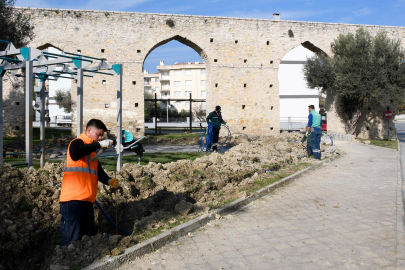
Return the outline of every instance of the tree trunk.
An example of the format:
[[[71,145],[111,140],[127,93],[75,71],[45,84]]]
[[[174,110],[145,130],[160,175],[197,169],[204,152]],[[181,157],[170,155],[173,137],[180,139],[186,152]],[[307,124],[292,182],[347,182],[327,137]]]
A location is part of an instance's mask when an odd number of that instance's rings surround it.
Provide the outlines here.
[[[363,102],[358,101],[360,102],[359,103],[357,107],[346,113],[345,114],[346,121],[345,124],[345,130],[347,134],[355,135],[356,130],[359,119],[361,117],[361,113],[363,108]]]

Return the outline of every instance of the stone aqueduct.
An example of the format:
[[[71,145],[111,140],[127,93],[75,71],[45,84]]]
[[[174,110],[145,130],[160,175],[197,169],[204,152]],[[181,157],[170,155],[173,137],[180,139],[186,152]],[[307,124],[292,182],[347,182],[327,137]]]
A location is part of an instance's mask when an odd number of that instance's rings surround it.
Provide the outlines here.
[[[405,47],[405,27],[397,27],[292,21],[181,15],[123,12],[21,8],[25,13],[30,15],[35,28],[35,36],[29,46],[40,48],[52,46],[71,53],[80,50],[82,54],[98,57],[106,58],[109,63],[124,63],[123,96],[123,128],[139,135],[144,132],[143,64],[147,56],[156,48],[172,40],[176,40],[192,48],[200,54],[207,66],[207,110],[218,104],[223,107],[223,116],[230,124],[234,133],[243,131],[248,134],[270,134],[279,132],[279,106],[278,67],[281,60],[287,52],[303,43],[311,50],[320,49],[329,54],[331,42],[340,34],[353,32],[362,27],[374,34],[382,30],[386,31],[390,37],[400,38]],[[98,75],[93,78],[85,78],[84,89],[84,122],[93,117],[103,119],[111,130],[115,131],[116,113],[115,107],[116,89],[115,78]],[[328,129],[337,132],[343,132],[341,122],[331,108],[328,108]],[[76,85],[72,82],[72,101],[76,98]],[[19,108],[23,110],[24,99],[22,97]],[[8,126],[12,129],[15,124],[11,124],[8,115]],[[14,108],[14,116],[18,118],[18,109]],[[106,80],[106,85],[102,85],[102,80]],[[110,104],[109,108],[105,108],[105,104]]]

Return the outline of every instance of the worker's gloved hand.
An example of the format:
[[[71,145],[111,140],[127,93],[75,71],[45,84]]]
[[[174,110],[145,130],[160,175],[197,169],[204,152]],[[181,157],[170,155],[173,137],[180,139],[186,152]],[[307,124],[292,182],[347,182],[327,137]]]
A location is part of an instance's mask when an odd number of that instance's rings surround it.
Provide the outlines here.
[[[299,146],[302,146],[302,142],[301,143],[300,141]]]
[[[306,133],[306,137],[308,137],[308,130]]]
[[[112,179],[108,180],[108,184],[116,189],[117,187],[118,189],[118,180],[114,178],[115,179]]]
[[[100,146],[105,149],[111,148],[113,145],[113,141],[108,139],[100,141],[99,142]]]

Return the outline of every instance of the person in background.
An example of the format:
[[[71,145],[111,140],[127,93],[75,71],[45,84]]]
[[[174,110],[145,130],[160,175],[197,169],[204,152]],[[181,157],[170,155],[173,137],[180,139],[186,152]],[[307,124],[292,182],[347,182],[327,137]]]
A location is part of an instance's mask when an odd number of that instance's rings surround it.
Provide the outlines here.
[[[206,118],[207,124],[208,126],[210,121],[211,122],[213,126],[213,135],[212,148],[214,152],[217,152],[218,148],[219,133],[221,128],[221,124],[222,124],[226,125],[227,121],[226,123],[222,118],[221,112],[221,108],[220,106],[216,106],[215,111],[211,112]]]
[[[306,135],[311,134],[310,139],[311,137],[311,143],[313,154],[315,159],[321,159],[321,156],[320,145],[322,133],[321,128],[321,115],[315,111],[315,106],[313,105],[309,105],[308,108],[309,113],[308,120],[308,125],[306,131]]]

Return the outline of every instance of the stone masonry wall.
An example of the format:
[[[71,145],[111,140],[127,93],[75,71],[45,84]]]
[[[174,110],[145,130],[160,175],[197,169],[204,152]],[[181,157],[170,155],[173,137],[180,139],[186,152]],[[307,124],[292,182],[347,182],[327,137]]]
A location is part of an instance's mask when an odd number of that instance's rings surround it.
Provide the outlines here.
[[[390,37],[400,38],[405,46],[405,28],[393,27],[323,23],[218,17],[122,12],[22,8],[24,12],[30,15],[35,26],[35,37],[30,46],[43,48],[51,45],[64,51],[75,52],[80,49],[83,55],[106,58],[109,63],[122,63],[124,67],[123,88],[123,128],[130,130],[136,137],[144,133],[143,63],[150,52],[157,47],[175,39],[193,48],[202,56],[207,67],[207,109],[211,111],[217,104],[223,107],[223,116],[229,123],[233,132],[241,132],[260,135],[279,133],[279,101],[278,68],[280,61],[288,51],[307,41],[330,54],[330,43],[340,34],[354,31],[362,26],[374,34],[384,29]],[[116,77],[97,75],[93,78],[85,78],[84,89],[84,124],[92,117],[102,119],[114,133],[116,124]],[[328,122],[331,131],[341,132],[339,118],[331,118]],[[76,85],[72,82],[72,101],[76,100]],[[288,35],[288,30],[292,30],[294,37]],[[175,23],[172,28],[168,19]],[[106,80],[106,85],[102,85],[102,80]],[[110,108],[105,108],[105,104],[109,104]]]

